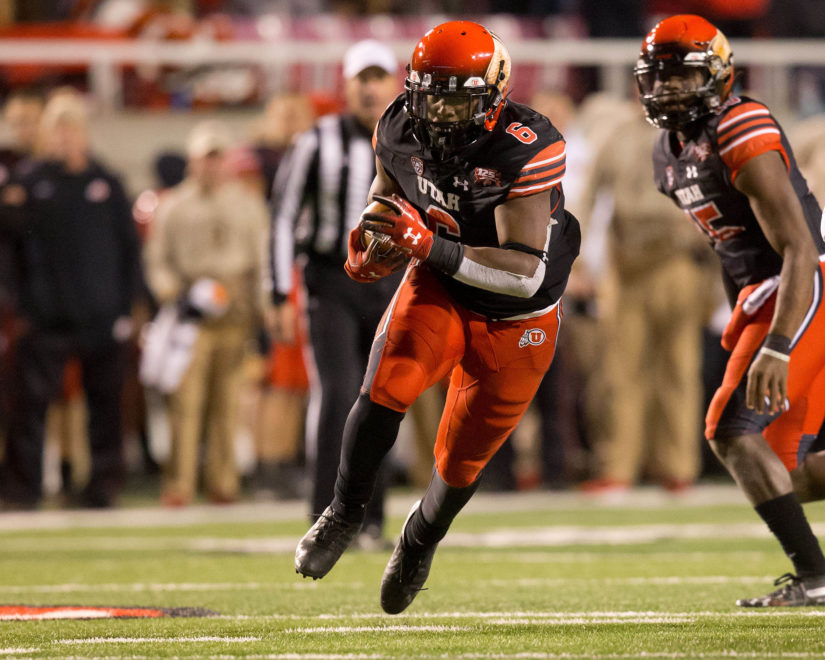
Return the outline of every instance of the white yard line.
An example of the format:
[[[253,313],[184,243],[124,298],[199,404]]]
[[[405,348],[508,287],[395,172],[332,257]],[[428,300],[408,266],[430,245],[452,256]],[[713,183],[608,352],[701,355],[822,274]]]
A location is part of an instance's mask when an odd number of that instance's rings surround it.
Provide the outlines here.
[[[526,578],[477,580],[478,584],[486,586],[525,586],[529,587],[546,586],[555,586],[574,583],[595,583],[609,585],[677,585],[708,584],[759,584],[768,583],[774,580],[775,576],[763,575],[765,576],[662,576],[658,577],[592,578]]]
[[[68,583],[49,585],[0,585],[0,594],[31,593],[83,593],[106,592],[114,593],[155,592],[208,592],[227,591],[294,590],[315,589],[319,587],[318,583],[314,581],[297,581],[291,584],[247,582],[243,583],[128,583],[124,584],[114,583],[95,584],[85,583]],[[331,583],[325,585],[326,589],[340,587],[349,589],[362,587],[363,583],[357,582]]]
[[[391,616],[376,612],[341,614],[323,614],[312,617],[290,614],[250,615],[229,615],[218,618],[234,620],[304,620],[312,618],[324,621],[388,619],[395,620],[422,619],[506,619],[510,618],[539,619],[560,619],[601,618],[632,619],[669,616],[670,617],[723,618],[778,617],[797,616],[817,619],[825,617],[825,610],[805,609],[763,608],[765,609],[742,610],[726,612],[708,611],[671,612],[663,611],[574,611],[570,612],[536,611],[465,611],[408,613]]]
[[[822,658],[823,653],[795,652],[779,652],[775,653],[753,652],[740,652],[726,650],[713,653],[656,652],[642,651],[630,654],[588,654],[531,652],[509,653],[471,653],[440,655],[414,654],[417,660],[434,658],[442,659],[447,658],[459,660],[496,660],[500,659],[539,660],[637,660],[641,658],[668,659],[694,658],[699,659],[707,658],[717,660],[721,657],[728,658],[785,658],[789,659]],[[244,655],[245,660],[354,660],[398,657],[396,655],[380,654],[365,655],[361,654],[311,654],[287,653],[286,654]],[[207,656],[204,660],[227,660],[226,656]],[[144,658],[137,656],[130,656],[130,660],[144,660]]]
[[[69,645],[120,644],[168,643],[200,643],[211,642],[234,643],[245,643],[262,641],[263,637],[249,636],[232,637],[228,636],[186,636],[184,637],[109,637],[75,638],[54,640],[53,644]]]
[[[0,648],[0,655],[15,655],[28,654],[33,653],[39,650],[38,648],[15,648],[11,647],[9,648]]]
[[[47,530],[112,527],[169,527],[183,525],[249,522],[282,521],[307,518],[307,505],[301,501],[280,501],[272,503],[243,503],[221,507],[200,505],[177,509],[167,509],[159,507],[126,508],[101,511],[45,511],[0,513],[0,531]],[[646,487],[635,489],[618,498],[596,498],[575,492],[479,493],[467,504],[466,511],[472,513],[509,513],[513,511],[591,510],[595,508],[625,508],[663,509],[720,505],[746,505],[746,500],[734,485],[701,485],[686,494],[675,497],[658,488]],[[389,515],[403,517],[420,494],[406,493],[390,497],[387,506]]]
[[[411,625],[389,625],[385,626],[345,626],[325,627],[321,626],[315,627],[291,628],[279,632],[286,634],[295,634],[336,633],[377,632],[399,632],[406,633],[429,632],[442,632],[465,631],[476,630],[476,627],[468,626],[426,625],[419,626]]]
[[[552,526],[525,528],[502,528],[479,532],[463,532],[451,531],[441,543],[441,547],[464,548],[494,548],[555,547],[569,545],[630,545],[667,540],[724,539],[748,539],[771,538],[770,532],[763,523],[703,523],[632,525],[626,526]],[[198,538],[191,540],[190,549],[205,551],[266,553],[292,552],[298,539],[252,539]],[[812,524],[813,531],[819,535],[825,534],[825,523]]]
[[[557,547],[569,545],[630,545],[667,540],[726,539],[749,539],[770,538],[770,532],[763,523],[666,523],[620,526],[574,525],[491,529],[483,532],[469,532],[451,531],[441,543],[441,547],[464,548],[502,548]],[[109,552],[131,552],[139,550],[159,551],[164,550],[275,554],[292,554],[298,541],[298,537],[250,538],[233,538],[201,536],[162,537],[158,538],[146,537],[105,536],[100,537],[52,539],[45,543],[39,538],[5,539],[3,544],[6,551],[29,552],[54,552],[62,550]],[[825,535],[825,523],[812,524],[815,534]]]
[[[31,593],[82,593],[105,592],[113,593],[158,592],[197,592],[286,590],[318,588],[318,582],[301,580],[291,584],[254,582],[202,583],[105,583],[101,584],[79,583],[68,583],[49,585],[0,585],[0,594]],[[549,586],[573,583],[592,583],[622,585],[643,585],[647,584],[666,585],[697,584],[755,584],[768,582],[774,578],[770,576],[668,576],[664,577],[592,578],[524,578],[513,580],[479,580],[478,584],[497,586],[510,586],[514,585],[527,586]],[[343,586],[347,588],[361,588],[363,583],[345,582],[347,583],[329,583],[326,587]]]
[[[824,654],[815,652],[741,652],[725,649],[717,652],[699,653],[642,651],[628,654],[547,653],[543,652],[495,653],[474,653],[450,654],[449,658],[457,660],[497,660],[501,659],[534,660],[610,660],[669,659],[678,660],[684,658],[689,659],[748,658],[780,658],[790,660],[812,658],[822,658]],[[375,660],[399,657],[395,654],[363,653],[291,653],[276,654],[243,654],[244,660]],[[93,656],[80,656],[74,655],[62,660],[155,660],[156,656],[141,655]],[[435,655],[417,653],[413,655],[403,656],[409,658],[414,657],[418,660],[441,659],[449,657],[443,654]],[[204,660],[229,660],[236,656],[212,655],[178,656],[197,658]],[[40,649],[26,649],[25,652],[36,651]]]
[[[120,593],[163,592],[207,592],[317,589],[319,584],[315,581],[302,581],[289,584],[256,582],[200,583],[105,583],[101,584],[81,583],[68,583],[48,585],[0,585],[0,594],[39,593],[92,593],[97,592]],[[479,580],[478,584],[497,586],[551,586],[574,583],[592,583],[622,585],[643,585],[648,584],[663,585],[700,584],[756,584],[768,582],[774,578],[770,576],[666,576],[661,577],[593,578],[524,578],[513,580]],[[332,588],[336,586],[350,589],[365,586],[360,582],[348,582],[344,583],[329,583],[326,587]]]

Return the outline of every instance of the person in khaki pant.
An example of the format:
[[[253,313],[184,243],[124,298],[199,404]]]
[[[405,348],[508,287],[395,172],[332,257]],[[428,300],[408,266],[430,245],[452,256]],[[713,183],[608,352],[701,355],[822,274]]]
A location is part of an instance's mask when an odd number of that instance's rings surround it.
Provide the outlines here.
[[[171,453],[165,472],[162,501],[171,507],[190,503],[197,488],[199,442],[205,428],[207,443],[203,478],[208,497],[216,503],[233,501],[238,496],[239,482],[233,448],[244,349],[260,316],[263,295],[261,267],[268,226],[268,214],[262,199],[247,193],[239,184],[224,181],[224,155],[231,141],[224,126],[213,121],[197,125],[188,139],[188,177],[162,199],[146,248],[147,279],[160,304],[177,301],[200,320],[187,368],[177,389],[170,395]]]
[[[607,432],[596,444],[597,477],[581,486],[589,492],[624,490],[646,475],[670,490],[678,491],[690,486],[698,476],[700,452],[701,358],[701,330],[711,309],[713,288],[700,262],[711,255],[700,235],[652,184],[651,148],[655,133],[638,117],[623,121],[603,143],[594,159],[583,206],[592,212],[599,194],[612,196],[612,210],[607,232],[607,265],[598,289],[604,352],[602,370],[606,393]]]

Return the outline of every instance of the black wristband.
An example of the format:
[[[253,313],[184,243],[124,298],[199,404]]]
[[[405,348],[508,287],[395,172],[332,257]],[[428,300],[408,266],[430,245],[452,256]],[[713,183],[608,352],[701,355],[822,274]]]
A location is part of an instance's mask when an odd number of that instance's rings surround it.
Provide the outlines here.
[[[273,289],[271,293],[271,300],[273,304],[278,305],[284,303],[287,299],[287,295],[278,292]]]
[[[537,257],[546,264],[548,263],[548,256],[546,251],[537,249],[519,242],[508,241],[501,245],[501,248],[523,252]]]
[[[451,241],[438,236],[434,236],[433,244],[425,262],[432,267],[437,269],[451,276],[457,272],[464,257],[464,246],[460,243]]]
[[[785,355],[790,355],[791,350],[790,345],[792,340],[785,336],[777,334],[768,334],[765,338],[762,347],[771,350],[781,353]]]

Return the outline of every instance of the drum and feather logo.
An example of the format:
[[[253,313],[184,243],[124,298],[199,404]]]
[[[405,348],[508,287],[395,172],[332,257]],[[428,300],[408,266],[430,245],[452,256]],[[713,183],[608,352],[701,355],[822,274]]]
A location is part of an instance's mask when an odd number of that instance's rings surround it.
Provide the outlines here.
[[[546,333],[540,329],[527,329],[521,337],[519,341],[519,346],[520,348],[531,345],[536,346],[543,344],[546,339]]]

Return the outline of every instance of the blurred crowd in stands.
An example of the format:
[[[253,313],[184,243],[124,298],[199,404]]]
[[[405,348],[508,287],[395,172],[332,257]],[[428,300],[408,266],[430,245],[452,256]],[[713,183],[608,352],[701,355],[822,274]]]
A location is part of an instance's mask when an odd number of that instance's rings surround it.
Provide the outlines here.
[[[304,358],[307,342],[301,277],[289,296],[297,313],[290,332],[273,334],[266,321],[272,293],[265,287],[274,181],[295,140],[323,115],[344,107],[339,99],[301,93],[279,93],[269,99],[244,136],[222,123],[194,115],[184,151],[158,153],[152,165],[156,183],[148,190],[125,190],[117,162],[99,163],[89,137],[90,112],[82,87],[14,85],[7,75],[2,120],[8,142],[0,152],[0,443],[3,459],[0,490],[6,509],[30,509],[49,504],[109,508],[125,493],[138,492],[177,507],[203,498],[217,504],[248,498],[275,500],[308,496],[304,424],[309,386],[317,375]],[[564,299],[565,315],[555,360],[523,424],[486,469],[483,487],[491,490],[579,488],[592,493],[618,492],[650,482],[677,494],[690,488],[703,475],[723,474],[702,441],[702,411],[721,378],[724,360],[718,340],[728,314],[712,254],[698,232],[653,188],[649,153],[654,131],[644,124],[638,103],[596,92],[579,99],[565,91],[539,89],[526,101],[551,118],[567,140],[566,206],[582,221],[584,244]],[[569,14],[584,22],[581,34],[639,37],[652,14],[689,9],[688,3],[663,0],[598,3],[585,0],[531,0],[507,2],[472,2],[472,13],[505,11],[536,15]],[[702,2],[703,13],[734,35],[805,36],[823,18],[817,15],[799,29],[788,16],[803,16],[813,2],[794,0],[798,13],[785,11],[790,1]],[[390,468],[391,483],[422,487],[429,480],[439,393],[432,403],[413,410]],[[6,35],[31,22],[114,17],[119,2],[27,2],[5,4],[0,16]],[[192,21],[293,9],[296,15],[314,3],[223,1],[129,2],[152,16],[180,13]],[[825,120],[817,116],[798,123],[793,142],[800,165],[819,199],[825,199]],[[409,4],[388,0],[316,1],[317,9],[347,16],[408,10]],[[463,12],[466,2],[416,3],[416,8]],[[194,22],[183,21],[181,37],[189,36]]]
[[[637,37],[649,18],[667,14],[700,12],[732,37],[749,36],[796,37],[821,35],[825,19],[817,9],[818,0],[614,0],[607,2],[595,0],[424,0],[412,4],[404,0],[15,0],[3,4],[2,20],[6,23],[83,20],[109,26],[127,27],[135,36],[152,17],[167,14],[198,19],[217,16],[240,18],[274,14],[290,16],[308,16],[323,14],[348,18],[389,14],[398,16],[444,14],[475,16],[486,14],[506,14],[536,17],[570,16],[580,22],[585,35],[600,37]],[[185,22],[179,22],[180,29],[185,29]]]
[[[338,69],[314,61],[287,68],[278,62],[277,45],[291,39],[320,42],[354,41],[369,38],[413,44],[432,24],[433,16],[458,15],[487,24],[509,43],[522,39],[640,38],[664,14],[700,12],[732,38],[816,38],[825,33],[825,16],[816,0],[566,0],[428,0],[413,3],[400,0],[61,0],[11,0],[0,4],[0,38],[33,39],[82,39],[113,43],[136,39],[143,43],[178,43],[189,39],[205,47],[210,43],[260,42],[273,51],[273,60],[265,65],[232,61],[173,66],[167,63],[125,65],[117,71],[123,82],[119,99],[126,107],[199,109],[220,106],[258,106],[279,89],[318,93],[320,86],[337,96],[343,92]],[[78,62],[53,62],[37,65],[0,63],[0,94],[20,85],[38,83],[50,86],[68,82],[79,88],[90,85],[85,64]],[[551,74],[561,78],[552,82],[579,102],[600,86],[595,70],[584,67]],[[516,62],[514,70],[521,82],[520,101],[526,101],[548,84],[548,72],[533,62]],[[822,110],[824,91],[820,76],[813,80],[802,70],[790,84],[794,95],[805,96],[811,112]]]

